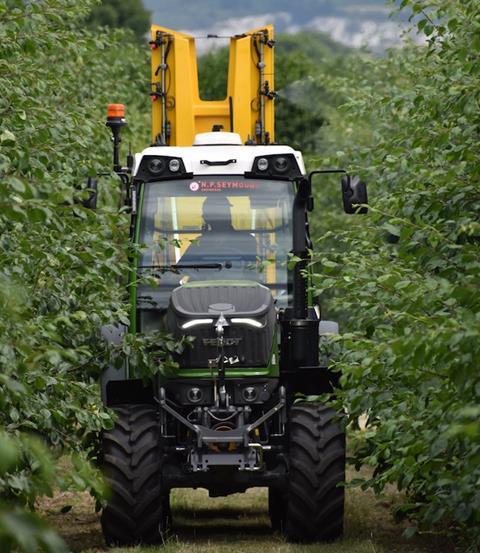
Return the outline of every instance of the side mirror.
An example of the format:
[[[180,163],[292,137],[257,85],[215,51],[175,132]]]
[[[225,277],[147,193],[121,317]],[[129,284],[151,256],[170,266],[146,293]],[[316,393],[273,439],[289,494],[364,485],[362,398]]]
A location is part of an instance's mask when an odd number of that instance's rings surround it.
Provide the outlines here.
[[[309,198],[310,197],[312,193],[312,189],[311,180],[307,178],[302,178],[297,181],[297,192],[298,196],[305,200]]]
[[[368,204],[367,189],[366,184],[361,181],[359,177],[351,177],[349,174],[342,177],[341,181],[343,204],[345,213],[350,214],[366,214],[368,210],[367,206],[354,207],[359,204]]]
[[[97,199],[98,183],[96,179],[92,177],[88,177],[86,187],[89,191],[89,196],[86,200],[81,200],[81,204],[86,208],[95,210],[97,206]]]

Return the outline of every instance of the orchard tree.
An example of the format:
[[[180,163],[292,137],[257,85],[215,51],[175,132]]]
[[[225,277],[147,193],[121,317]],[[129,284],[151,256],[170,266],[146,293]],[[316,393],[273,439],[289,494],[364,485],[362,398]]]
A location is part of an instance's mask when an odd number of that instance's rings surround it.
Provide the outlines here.
[[[344,349],[336,364],[343,374],[336,404],[345,408],[353,425],[362,413],[368,416],[367,432],[361,433],[353,454],[357,466],[365,464],[374,468],[373,476],[362,483],[378,492],[391,482],[406,492],[406,501],[397,512],[413,520],[407,534],[419,531],[450,532],[462,536],[471,552],[480,549],[480,376],[477,365],[480,358],[480,201],[480,158],[478,149],[480,54],[478,2],[473,0],[402,1],[402,8],[410,8],[418,28],[427,37],[427,46],[408,46],[379,60],[362,57],[351,60],[349,71],[344,77],[322,81],[326,87],[341,91],[349,100],[327,130],[330,153],[320,160],[326,165],[350,164],[350,168],[370,181],[371,214],[362,220],[349,223],[324,211],[324,219],[317,224],[317,251],[314,261],[316,295],[331,294],[334,308],[349,314],[341,341]],[[324,186],[317,199],[322,202],[329,189]]]
[[[0,0],[0,281],[0,550],[65,550],[62,542],[30,513],[37,497],[53,493],[54,487],[90,490],[99,499],[103,493],[103,484],[90,460],[98,457],[98,434],[112,423],[110,414],[101,403],[98,382],[101,370],[109,360],[109,350],[100,338],[101,325],[128,321],[128,304],[125,285],[128,272],[128,236],[126,216],[116,213],[118,182],[112,177],[103,178],[98,210],[86,210],[80,202],[90,194],[84,190],[86,178],[107,171],[111,163],[111,146],[104,120],[107,102],[126,103],[131,121],[125,139],[133,135],[142,144],[148,137],[149,98],[136,83],[148,82],[148,49],[136,47],[131,32],[114,30],[109,34],[84,31],[80,27],[91,6],[90,0],[42,0],[35,2]],[[139,336],[128,336],[120,346],[141,369],[152,367],[150,348]],[[61,455],[70,458],[71,470],[65,473],[54,469],[54,457]],[[165,339],[156,336],[162,352]]]
[[[138,41],[145,41],[150,25],[150,12],[145,9],[142,0],[102,0],[100,4],[93,6],[87,19],[87,26],[92,29],[97,29],[98,27],[123,28],[131,29]]]

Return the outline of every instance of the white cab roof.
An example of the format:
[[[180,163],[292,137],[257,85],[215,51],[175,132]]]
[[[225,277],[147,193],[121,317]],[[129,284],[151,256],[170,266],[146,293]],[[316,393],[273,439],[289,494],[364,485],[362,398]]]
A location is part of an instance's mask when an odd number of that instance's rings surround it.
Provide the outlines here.
[[[216,145],[243,145],[240,135],[236,133],[224,132],[208,132],[204,133],[200,133],[196,134],[193,144],[193,146]]]
[[[215,132],[198,134],[192,147],[167,146],[158,146],[150,147],[135,155],[135,161],[133,172],[134,176],[144,155],[155,156],[168,156],[182,158],[187,172],[197,175],[228,174],[241,174],[251,171],[254,159],[260,156],[287,154],[293,154],[297,160],[301,173],[305,175],[305,168],[301,152],[295,150],[288,146],[278,145],[271,145],[267,146],[261,145],[246,146],[242,145],[240,137],[237,133]],[[204,162],[224,162],[235,159],[226,165],[210,165]]]

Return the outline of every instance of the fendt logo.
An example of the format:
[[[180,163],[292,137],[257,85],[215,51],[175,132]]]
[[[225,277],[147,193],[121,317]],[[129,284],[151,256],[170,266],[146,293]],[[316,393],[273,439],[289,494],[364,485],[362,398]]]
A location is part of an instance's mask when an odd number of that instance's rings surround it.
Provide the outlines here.
[[[244,338],[234,338],[230,337],[224,339],[224,345],[227,346],[238,346],[243,339]],[[203,345],[208,346],[218,346],[218,342],[216,338],[203,338],[202,341]]]

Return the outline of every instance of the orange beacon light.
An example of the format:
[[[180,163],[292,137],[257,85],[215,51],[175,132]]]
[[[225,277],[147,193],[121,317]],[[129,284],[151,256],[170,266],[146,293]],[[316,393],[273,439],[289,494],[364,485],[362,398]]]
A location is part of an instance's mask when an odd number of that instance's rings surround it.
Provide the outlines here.
[[[125,106],[122,104],[108,104],[107,109],[107,119],[114,118],[124,118],[125,116]]]
[[[122,168],[119,159],[119,147],[121,140],[120,133],[122,127],[127,125],[125,118],[125,106],[122,104],[112,104],[107,105],[107,117],[106,126],[110,127],[112,132],[113,148],[113,167],[115,172],[121,172]]]

